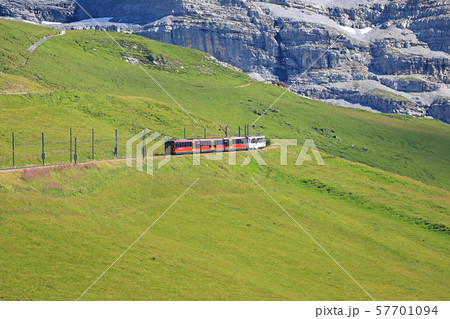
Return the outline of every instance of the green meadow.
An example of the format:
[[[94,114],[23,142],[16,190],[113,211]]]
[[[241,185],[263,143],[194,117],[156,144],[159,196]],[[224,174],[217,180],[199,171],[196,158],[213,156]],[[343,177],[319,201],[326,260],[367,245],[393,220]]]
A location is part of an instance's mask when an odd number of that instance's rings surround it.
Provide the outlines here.
[[[0,173],[0,300],[75,300],[172,204],[174,200],[199,178],[193,187],[83,296],[82,300],[369,300],[367,296],[254,181],[255,180],[377,300],[449,300],[449,286],[450,130],[448,125],[435,120],[341,108],[288,93],[251,128],[271,138],[297,139],[300,145],[307,139],[313,139],[327,165],[308,162],[301,166],[294,165],[301,147],[290,147],[287,167],[279,164],[279,148],[271,147],[260,153],[269,166],[259,166],[253,161],[248,165],[229,166],[227,159],[215,161],[202,157],[201,166],[192,165],[192,157],[178,157],[151,176],[126,167],[124,161],[100,161],[113,158],[114,130],[119,132],[119,155],[123,158],[126,139],[146,128],[174,137],[182,137],[185,126],[191,136],[202,135],[205,127],[210,135],[223,135],[226,124],[235,135],[238,125],[251,124],[284,92],[283,88],[253,80],[244,74],[223,66],[206,54],[193,50],[164,44],[128,34],[110,34],[184,109],[180,108],[140,67],[130,63],[127,54],[103,31],[71,31],[47,41],[31,53],[26,50],[43,36],[59,33],[52,29],[4,20],[0,22],[0,168],[12,167],[11,132],[16,133],[16,166],[39,165],[41,132],[46,132],[48,164],[64,163],[69,161],[69,128],[80,141],[80,161],[92,161],[89,142],[93,128],[98,139],[96,161],[86,164]],[[238,165],[249,154],[238,153]]]

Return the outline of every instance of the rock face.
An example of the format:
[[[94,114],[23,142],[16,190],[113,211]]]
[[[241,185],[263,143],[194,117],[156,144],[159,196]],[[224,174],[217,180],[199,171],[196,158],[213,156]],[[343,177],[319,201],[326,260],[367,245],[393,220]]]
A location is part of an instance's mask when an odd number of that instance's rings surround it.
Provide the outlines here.
[[[183,14],[183,1],[175,0],[154,1],[140,0],[104,0],[100,1],[84,0],[77,0],[76,3],[72,0],[0,0],[0,16],[4,16],[20,18],[30,21],[51,21],[65,23],[89,19],[91,15],[93,18],[104,17],[115,17],[117,22],[144,24],[150,21],[158,19],[170,14]]]
[[[39,22],[52,21],[65,23],[54,27],[69,29],[107,28],[113,30],[131,32],[167,43],[193,48],[209,53],[218,59],[240,68],[256,78],[287,83],[293,91],[306,96],[345,106],[353,105],[369,107],[383,112],[409,114],[416,116],[432,116],[450,124],[450,77],[449,73],[450,57],[450,3],[446,0],[226,0],[78,0],[79,4],[95,18],[109,18],[98,24],[91,21],[73,22],[90,18],[80,7],[71,1],[41,0],[0,0],[0,15]]]
[[[30,21],[40,21],[44,20],[55,21],[68,22],[74,14],[74,6],[70,0],[61,0],[63,1],[54,0],[0,0],[0,16],[12,17]]]

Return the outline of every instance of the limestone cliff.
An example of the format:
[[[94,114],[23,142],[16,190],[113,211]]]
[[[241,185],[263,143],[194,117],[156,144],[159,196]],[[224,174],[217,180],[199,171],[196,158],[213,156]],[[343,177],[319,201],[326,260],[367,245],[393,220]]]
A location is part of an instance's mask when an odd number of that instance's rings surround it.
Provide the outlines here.
[[[367,106],[383,112],[411,114],[417,116],[431,116],[450,123],[449,105],[450,101],[449,76],[450,54],[450,3],[445,0],[305,0],[167,0],[163,1],[147,0],[79,0],[80,4],[95,18],[106,18],[99,25],[91,21],[75,22],[89,18],[84,11],[70,1],[42,0],[24,1],[0,0],[0,15],[39,22],[52,21],[65,23],[54,27],[70,29],[106,28],[119,31],[132,32],[155,40],[205,51],[223,61],[231,64],[259,79],[284,82],[292,86],[292,91],[313,98],[345,106]]]

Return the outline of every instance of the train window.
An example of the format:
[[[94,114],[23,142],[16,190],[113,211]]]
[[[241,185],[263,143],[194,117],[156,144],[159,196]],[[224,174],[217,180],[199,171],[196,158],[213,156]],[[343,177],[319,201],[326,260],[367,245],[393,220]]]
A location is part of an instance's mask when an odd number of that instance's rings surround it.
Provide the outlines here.
[[[242,144],[243,143],[242,139],[234,139],[233,142],[234,146],[236,144]]]
[[[265,142],[265,138],[254,138],[249,140],[251,144],[252,143],[261,143]]]
[[[211,141],[201,141],[200,145],[203,146],[207,146],[211,147]]]
[[[216,145],[223,145],[223,140],[215,140],[214,143]]]
[[[191,147],[192,147],[192,142],[177,142],[176,145],[176,147],[180,148]]]

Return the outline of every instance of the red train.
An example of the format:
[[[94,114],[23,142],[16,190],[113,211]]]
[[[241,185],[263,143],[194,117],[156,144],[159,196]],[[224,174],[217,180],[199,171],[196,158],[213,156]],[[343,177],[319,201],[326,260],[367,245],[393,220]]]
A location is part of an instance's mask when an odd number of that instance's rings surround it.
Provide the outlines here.
[[[183,154],[201,153],[220,152],[240,151],[242,150],[253,149],[253,145],[249,143],[249,137],[227,137],[225,138],[194,139],[187,139],[167,141],[165,144],[165,150],[166,154],[178,155]],[[264,148],[265,146],[265,136],[259,136],[259,140],[264,140]]]

